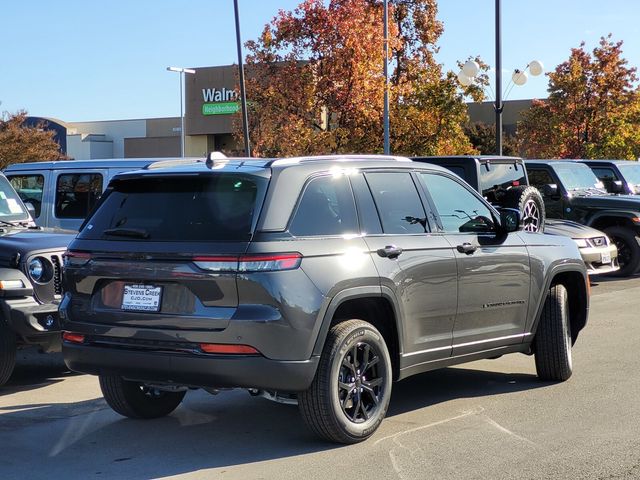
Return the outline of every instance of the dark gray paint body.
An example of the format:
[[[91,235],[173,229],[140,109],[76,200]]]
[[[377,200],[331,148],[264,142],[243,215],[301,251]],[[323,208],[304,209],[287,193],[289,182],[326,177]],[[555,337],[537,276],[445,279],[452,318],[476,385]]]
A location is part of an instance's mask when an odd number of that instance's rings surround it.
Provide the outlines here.
[[[432,233],[409,235],[357,235],[320,238],[293,238],[286,229],[299,195],[309,178],[321,174],[359,175],[363,171],[383,169],[397,171],[437,171],[453,178],[444,168],[403,161],[334,158],[258,168],[258,162],[231,161],[213,171],[203,165],[154,171],[154,176],[181,173],[213,174],[229,171],[271,172],[271,179],[253,240],[246,245],[204,244],[187,248],[185,243],[74,240],[69,249],[92,252],[95,258],[83,267],[65,269],[66,295],[60,309],[65,329],[90,336],[118,338],[119,347],[65,345],[65,359],[71,368],[89,373],[116,372],[130,379],[216,386],[231,386],[294,390],[304,389],[310,384],[334,312],[343,302],[366,297],[387,300],[394,312],[399,346],[397,362],[400,378],[438,367],[515,351],[528,351],[547,290],[556,272],[571,272],[586,297],[587,275],[575,242],[562,237],[516,232],[506,235],[446,234],[435,229]],[[147,314],[104,309],[99,303],[99,291],[111,281],[147,281],[165,285],[191,283],[176,311]],[[216,275],[200,271],[190,260],[192,254],[253,253],[299,252],[304,256],[299,269],[289,271]],[[264,358],[234,358],[198,355],[194,352],[171,353],[155,342],[248,344],[258,349]],[[397,259],[382,258],[375,252],[388,245],[396,245],[404,250]],[[463,241],[479,246],[474,255],[460,254],[456,248]],[[188,372],[196,360],[210,364],[210,370],[198,368],[199,376]],[[153,366],[153,362],[170,356],[167,373]],[[583,328],[588,309],[586,300],[578,320]],[[234,377],[220,373],[233,364]],[[211,287],[196,292],[199,281]],[[132,172],[125,176],[150,174]]]

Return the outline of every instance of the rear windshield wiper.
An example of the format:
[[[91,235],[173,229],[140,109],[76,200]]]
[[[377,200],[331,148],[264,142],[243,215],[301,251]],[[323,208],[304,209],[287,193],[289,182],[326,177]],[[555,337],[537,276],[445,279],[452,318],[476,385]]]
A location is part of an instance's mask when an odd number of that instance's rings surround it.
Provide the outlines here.
[[[137,238],[145,239],[149,238],[149,234],[146,230],[142,229],[134,228],[111,228],[103,231],[103,235]]]

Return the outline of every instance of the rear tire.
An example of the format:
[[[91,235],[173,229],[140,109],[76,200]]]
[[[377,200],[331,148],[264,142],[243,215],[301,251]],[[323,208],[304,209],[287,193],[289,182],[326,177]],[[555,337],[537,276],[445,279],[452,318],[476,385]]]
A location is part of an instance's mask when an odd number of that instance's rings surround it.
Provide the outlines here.
[[[550,381],[564,381],[571,377],[572,371],[572,342],[567,291],[563,285],[553,285],[548,293],[535,337],[535,359],[537,375],[540,379]]]
[[[138,382],[128,381],[116,375],[100,375],[99,380],[101,389],[104,397],[110,407],[119,414],[130,418],[147,419],[159,418],[167,415],[176,409],[183,399],[186,392],[170,392],[149,388]]]
[[[638,238],[632,230],[628,228],[617,226],[605,228],[604,232],[609,236],[616,246],[618,250],[618,262],[620,266],[619,270],[610,274],[613,276],[625,277],[633,275],[640,265],[640,245],[638,242]]]
[[[17,345],[15,333],[0,318],[0,387],[8,381],[12,374],[15,366]]]
[[[347,444],[357,443],[367,439],[375,432],[384,418],[388,408],[392,386],[392,373],[391,362],[387,347],[381,334],[369,323],[359,320],[348,320],[334,326],[328,334],[315,377],[309,389],[298,395],[299,409],[306,424],[317,435],[332,442]]]
[[[544,202],[542,196],[537,188],[524,185],[513,187],[506,191],[500,202],[502,206],[509,208],[514,208],[520,210],[522,230],[530,232],[543,232],[545,223],[546,216]]]

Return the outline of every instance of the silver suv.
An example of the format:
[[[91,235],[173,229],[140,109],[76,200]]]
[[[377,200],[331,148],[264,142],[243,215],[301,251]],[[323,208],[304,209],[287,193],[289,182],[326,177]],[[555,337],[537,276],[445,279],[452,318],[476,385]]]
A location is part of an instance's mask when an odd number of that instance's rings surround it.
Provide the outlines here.
[[[588,277],[576,245],[571,239],[519,231],[519,212],[510,209],[496,210],[459,178],[443,168],[395,157],[338,156],[270,160],[236,159],[205,162],[158,162],[143,170],[116,175],[65,255],[64,276],[65,294],[60,307],[65,362],[73,370],[98,375],[105,400],[117,413],[134,418],[153,418],[169,414],[179,405],[189,387],[216,390],[236,386],[268,398],[298,404],[305,422],[316,434],[331,441],[350,444],[372,436],[387,413],[393,382],[428,370],[514,352],[534,354],[538,374],[542,379],[564,381],[572,374],[571,347],[588,318]]]

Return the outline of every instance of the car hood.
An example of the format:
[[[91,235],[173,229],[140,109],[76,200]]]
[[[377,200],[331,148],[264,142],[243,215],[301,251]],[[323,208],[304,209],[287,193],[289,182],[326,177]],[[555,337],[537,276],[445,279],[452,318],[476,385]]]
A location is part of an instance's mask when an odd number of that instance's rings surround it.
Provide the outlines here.
[[[587,226],[574,222],[566,220],[546,219],[545,224],[544,233],[549,234],[567,236],[573,238],[592,238],[606,235],[603,232]]]
[[[35,251],[56,251],[66,250],[68,244],[75,237],[76,233],[63,230],[51,229],[8,229],[0,234],[0,266],[9,266],[10,262],[15,259],[15,254],[19,254],[23,258],[31,253]]]
[[[573,196],[570,203],[574,206],[583,206],[587,208],[619,209],[624,210],[636,211],[640,212],[640,197],[636,195],[591,195],[587,196]]]

